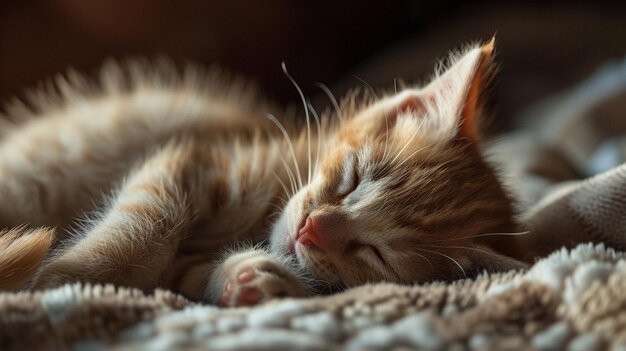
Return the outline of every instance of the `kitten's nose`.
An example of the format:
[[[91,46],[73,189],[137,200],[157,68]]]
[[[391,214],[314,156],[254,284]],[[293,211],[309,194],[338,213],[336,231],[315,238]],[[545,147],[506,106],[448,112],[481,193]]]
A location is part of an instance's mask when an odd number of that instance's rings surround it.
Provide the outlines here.
[[[339,248],[341,242],[340,238],[334,238],[330,237],[329,228],[328,229],[330,223],[325,223],[323,216],[318,216],[314,214],[310,214],[307,218],[303,227],[299,231],[297,237],[297,241],[301,244],[308,247],[314,247],[323,250],[331,250]]]
[[[298,242],[305,246],[311,247],[315,247],[319,248],[319,238],[312,219],[310,216],[308,216],[303,227],[299,230],[297,238]]]

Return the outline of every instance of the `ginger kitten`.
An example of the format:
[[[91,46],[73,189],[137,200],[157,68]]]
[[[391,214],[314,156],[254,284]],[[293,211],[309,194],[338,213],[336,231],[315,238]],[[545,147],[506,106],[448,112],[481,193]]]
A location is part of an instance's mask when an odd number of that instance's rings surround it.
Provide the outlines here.
[[[289,122],[265,118],[270,106],[259,101],[241,82],[221,80],[193,69],[180,76],[153,71],[138,64],[125,71],[114,65],[103,71],[102,87],[94,87],[77,77],[56,81],[63,101],[44,105],[39,113],[6,126],[0,145],[0,226],[13,229],[3,236],[24,232],[17,240],[0,240],[2,252],[30,245],[47,248],[53,226],[59,243],[32,279],[32,289],[47,288],[74,281],[110,283],[148,289],[163,286],[192,298],[229,306],[254,305],[276,297],[301,296],[378,281],[408,283],[460,278],[484,269],[499,270],[521,267],[512,241],[493,240],[490,234],[516,231],[511,203],[491,167],[482,159],[478,129],[480,118],[480,96],[489,77],[494,41],[451,58],[452,64],[424,87],[413,87],[391,95],[359,102],[354,97],[335,115],[307,118],[306,128]],[[0,288],[16,288],[29,278],[43,255],[26,254],[0,264],[0,284]],[[16,117],[24,117],[26,110],[18,108],[10,112]],[[87,218],[77,228],[71,224],[79,217]]]

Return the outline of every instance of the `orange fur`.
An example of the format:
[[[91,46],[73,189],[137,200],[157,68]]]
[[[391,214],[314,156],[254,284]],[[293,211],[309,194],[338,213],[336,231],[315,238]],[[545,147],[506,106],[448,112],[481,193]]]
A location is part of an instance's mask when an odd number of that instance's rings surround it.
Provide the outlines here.
[[[0,233],[0,290],[16,290],[22,288],[33,274],[39,267],[47,255],[53,241],[54,235],[53,231],[49,229],[43,229],[27,230],[23,228],[16,228],[6,232]]]
[[[480,104],[479,99],[484,89],[486,82],[489,78],[489,71],[492,63],[495,41],[495,36],[486,44],[480,47],[481,58],[477,65],[475,75],[470,84],[469,90],[467,94],[466,102],[462,114],[462,124],[459,134],[472,140],[477,140],[478,138],[477,122],[479,105]]]
[[[337,288],[384,280],[406,283],[458,278],[485,268],[516,268],[521,264],[507,257],[509,246],[481,238],[481,234],[515,231],[511,202],[490,166],[483,159],[473,133],[480,118],[477,102],[489,64],[490,46],[469,48],[426,87],[414,87],[379,98],[360,99],[356,94],[349,95],[335,116],[328,113],[303,125],[290,118],[266,118],[271,105],[259,101],[239,80],[225,81],[203,76],[193,69],[179,76],[160,75],[143,66],[133,66],[127,71],[107,68],[101,92],[74,90],[61,81],[68,102],[62,105],[43,105],[41,116],[12,125],[0,145],[0,226],[11,227],[21,224],[58,226],[60,246],[33,278],[33,289],[48,288],[76,280],[132,286],[147,290],[162,286],[191,297],[232,305],[256,303],[278,296],[302,296],[315,291],[315,285]],[[7,286],[19,286],[34,270],[51,243],[41,238],[0,234],[8,250],[32,242],[34,246],[21,257],[19,278],[7,278]],[[327,247],[314,247],[313,241],[299,241],[298,234],[313,217]],[[251,244],[220,258],[221,252],[244,243]],[[86,218],[84,226],[73,228],[70,224],[78,217]],[[0,260],[0,278],[4,277],[1,270],[12,265]]]

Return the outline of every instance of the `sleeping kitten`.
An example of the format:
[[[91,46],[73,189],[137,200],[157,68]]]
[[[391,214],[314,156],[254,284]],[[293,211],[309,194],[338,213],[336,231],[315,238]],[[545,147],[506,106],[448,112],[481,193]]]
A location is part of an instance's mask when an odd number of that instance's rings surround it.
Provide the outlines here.
[[[5,260],[0,259],[0,274],[0,287],[15,288],[30,278],[43,256],[34,246],[48,247],[54,226],[59,245],[35,276],[31,286],[37,290],[79,280],[152,289],[161,285],[191,298],[229,306],[254,305],[276,297],[297,297],[379,281],[407,283],[460,278],[480,270],[519,268],[514,243],[490,239],[490,234],[515,231],[511,202],[491,169],[482,158],[477,128],[480,116],[480,96],[491,71],[493,41],[481,47],[473,47],[453,59],[449,69],[435,77],[427,86],[360,102],[353,96],[333,115],[306,117],[306,127],[265,116],[271,106],[259,102],[243,84],[235,80],[228,89],[219,79],[200,79],[204,74],[192,69],[181,77],[136,65],[126,72],[113,65],[103,71],[102,87],[94,87],[74,76],[56,81],[63,99],[47,94],[44,99],[64,101],[45,105],[37,116],[5,126],[0,148],[0,224],[7,229],[26,225],[7,234],[25,233],[10,245],[2,241]],[[70,233],[74,219],[87,213],[87,220]],[[253,248],[233,249],[223,256],[224,249],[246,242]],[[25,116],[25,109],[13,109],[12,115]],[[32,251],[20,257],[20,249]]]

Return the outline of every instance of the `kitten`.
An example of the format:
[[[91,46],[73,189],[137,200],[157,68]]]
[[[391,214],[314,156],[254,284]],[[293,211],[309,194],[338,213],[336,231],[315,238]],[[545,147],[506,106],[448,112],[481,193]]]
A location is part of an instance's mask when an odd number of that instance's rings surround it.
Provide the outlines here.
[[[271,106],[261,102],[238,80],[226,86],[221,79],[200,79],[204,74],[192,69],[179,78],[136,65],[126,72],[113,65],[104,70],[102,87],[96,89],[73,75],[72,86],[65,79],[57,82],[64,103],[44,105],[37,117],[7,126],[0,147],[0,224],[24,235],[10,244],[1,242],[0,251],[30,244],[47,248],[53,226],[60,244],[33,278],[32,289],[48,288],[76,280],[147,288],[164,287],[193,298],[230,306],[253,305],[278,297],[296,297],[378,281],[409,283],[459,278],[483,269],[499,270],[522,267],[515,257],[515,242],[492,240],[488,235],[516,230],[511,203],[493,171],[481,157],[478,130],[481,94],[491,71],[493,40],[482,47],[472,47],[450,60],[454,63],[423,88],[408,88],[395,94],[359,102],[354,94],[334,116],[306,118],[306,128],[265,116]],[[14,288],[28,280],[40,260],[36,254],[0,263],[22,273],[0,276],[0,287]],[[86,213],[92,213],[73,233],[69,231],[73,220]],[[249,248],[225,250],[243,242],[250,243]],[[12,114],[25,115],[21,108]]]

